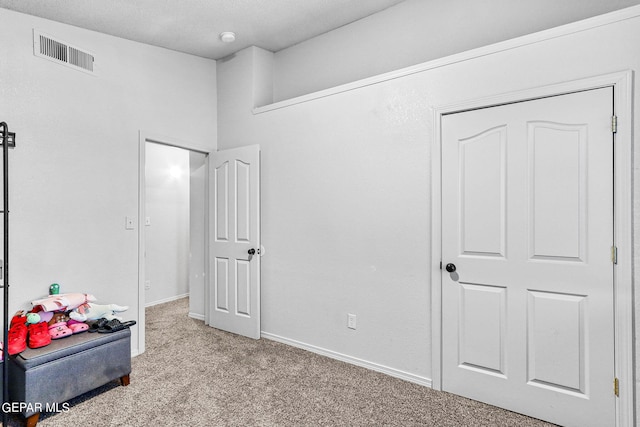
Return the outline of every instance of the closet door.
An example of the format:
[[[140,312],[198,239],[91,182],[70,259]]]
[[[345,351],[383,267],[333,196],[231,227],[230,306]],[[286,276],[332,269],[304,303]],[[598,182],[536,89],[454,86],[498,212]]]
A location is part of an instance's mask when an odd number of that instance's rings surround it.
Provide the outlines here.
[[[613,134],[611,128],[613,91],[611,87],[447,115],[442,118],[442,288],[443,390],[566,426],[611,426],[615,425],[613,264],[610,256],[613,243]]]

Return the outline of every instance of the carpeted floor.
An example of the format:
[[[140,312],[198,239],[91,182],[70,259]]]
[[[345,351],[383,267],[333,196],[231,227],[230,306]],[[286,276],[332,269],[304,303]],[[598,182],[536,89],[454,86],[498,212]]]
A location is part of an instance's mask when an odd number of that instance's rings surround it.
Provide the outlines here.
[[[146,352],[132,360],[131,385],[123,387],[114,382],[71,401],[69,412],[43,415],[37,426],[78,426],[87,427],[126,426],[378,426],[516,426],[520,427],[551,426],[544,422],[450,394],[441,392],[265,339],[256,341],[217,330],[187,316],[189,302],[186,298],[178,301],[147,308]]]

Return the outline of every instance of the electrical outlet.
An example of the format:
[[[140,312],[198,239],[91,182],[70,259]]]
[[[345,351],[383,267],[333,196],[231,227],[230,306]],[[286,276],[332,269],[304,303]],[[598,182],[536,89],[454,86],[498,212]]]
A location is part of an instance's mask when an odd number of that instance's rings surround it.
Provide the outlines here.
[[[356,329],[356,315],[354,314],[348,314],[348,318],[347,327],[354,330]]]
[[[126,216],[128,217],[125,218],[125,229],[130,230],[136,229],[135,228],[135,218]]]
[[[145,283],[145,290],[149,290],[151,288],[151,284],[150,280],[146,280]]]

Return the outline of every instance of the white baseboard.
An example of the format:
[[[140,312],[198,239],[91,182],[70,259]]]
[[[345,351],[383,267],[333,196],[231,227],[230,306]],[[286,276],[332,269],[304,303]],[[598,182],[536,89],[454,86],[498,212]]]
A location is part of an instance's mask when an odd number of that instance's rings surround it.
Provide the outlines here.
[[[183,294],[163,299],[145,303],[145,308],[165,303],[170,302],[184,298],[189,296],[189,293],[184,293],[186,294]]]
[[[267,339],[275,341],[305,350],[331,358],[392,376],[404,380],[431,388],[432,386],[432,379],[420,376],[396,369],[333,351],[269,333],[265,332],[261,332],[261,337]]]
[[[204,315],[196,313],[190,312],[188,314],[188,317],[198,320],[204,321],[205,319]]]

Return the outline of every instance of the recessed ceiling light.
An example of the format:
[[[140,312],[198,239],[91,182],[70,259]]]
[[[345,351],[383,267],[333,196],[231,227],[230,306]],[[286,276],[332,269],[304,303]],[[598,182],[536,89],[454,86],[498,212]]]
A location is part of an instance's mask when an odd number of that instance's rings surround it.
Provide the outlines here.
[[[220,40],[226,43],[231,43],[235,41],[236,37],[235,33],[233,32],[224,32],[220,33]]]

